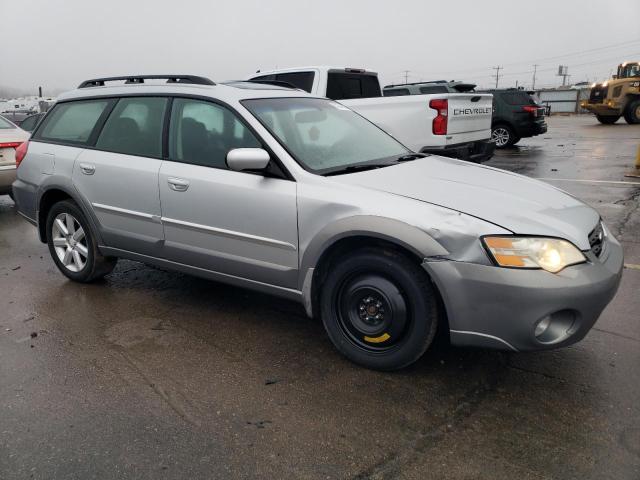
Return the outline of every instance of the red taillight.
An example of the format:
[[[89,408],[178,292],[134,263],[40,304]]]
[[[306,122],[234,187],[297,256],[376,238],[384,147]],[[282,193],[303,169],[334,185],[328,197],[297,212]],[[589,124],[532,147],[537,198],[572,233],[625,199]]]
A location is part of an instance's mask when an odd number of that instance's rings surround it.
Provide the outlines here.
[[[16,148],[20,146],[23,142],[0,142],[0,148]]]
[[[16,168],[18,167],[26,155],[28,150],[28,141],[26,141],[18,145],[15,154]]]
[[[528,106],[523,106],[523,110],[526,112],[530,113],[533,117],[537,117],[538,109],[538,107],[537,106],[533,106],[527,105]]]
[[[429,107],[437,111],[437,116],[433,120],[432,126],[432,130],[433,134],[438,135],[443,135],[447,134],[448,106],[448,99],[435,99],[429,101]]]

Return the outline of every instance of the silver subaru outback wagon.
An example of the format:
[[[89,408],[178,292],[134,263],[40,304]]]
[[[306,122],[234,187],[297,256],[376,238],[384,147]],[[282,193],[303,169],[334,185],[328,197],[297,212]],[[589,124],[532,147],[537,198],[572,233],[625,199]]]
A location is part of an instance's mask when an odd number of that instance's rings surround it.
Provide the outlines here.
[[[36,226],[60,271],[74,281],[90,282],[110,273],[119,257],[136,260],[300,301],[310,316],[320,317],[334,346],[352,361],[374,369],[393,370],[415,362],[429,347],[438,328],[449,334],[452,344],[520,351],[548,349],[572,344],[584,337],[618,289],[623,263],[622,248],[594,210],[557,188],[519,175],[443,157],[415,154],[364,118],[339,103],[280,86],[241,82],[218,84],[201,77],[172,75],[89,80],[61,97],[17,155],[19,165],[13,189],[20,214]]]

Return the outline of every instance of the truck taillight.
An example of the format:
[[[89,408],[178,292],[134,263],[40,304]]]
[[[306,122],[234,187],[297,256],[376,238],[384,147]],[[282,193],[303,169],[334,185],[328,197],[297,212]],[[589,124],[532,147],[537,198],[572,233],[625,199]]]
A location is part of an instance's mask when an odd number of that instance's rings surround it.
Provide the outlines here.
[[[432,127],[432,131],[434,135],[447,135],[448,113],[448,99],[434,99],[429,101],[429,107],[437,111],[437,115],[433,120]]]
[[[15,154],[16,168],[18,167],[26,155],[28,150],[28,141],[26,141],[18,145]]]
[[[530,113],[532,117],[537,117],[538,109],[538,107],[537,106],[525,105],[527,106],[523,106],[523,110],[526,112]]]

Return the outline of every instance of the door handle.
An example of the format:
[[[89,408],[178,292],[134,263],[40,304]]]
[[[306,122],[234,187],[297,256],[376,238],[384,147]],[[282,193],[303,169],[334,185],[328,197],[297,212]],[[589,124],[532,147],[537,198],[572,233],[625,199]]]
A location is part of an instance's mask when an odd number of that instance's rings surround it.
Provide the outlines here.
[[[95,166],[90,164],[84,163],[80,163],[79,165],[82,173],[86,175],[93,175],[95,172]]]
[[[169,177],[167,180],[168,183],[170,188],[175,191],[179,192],[183,192],[187,190],[188,189],[190,184],[188,180],[177,178]]]

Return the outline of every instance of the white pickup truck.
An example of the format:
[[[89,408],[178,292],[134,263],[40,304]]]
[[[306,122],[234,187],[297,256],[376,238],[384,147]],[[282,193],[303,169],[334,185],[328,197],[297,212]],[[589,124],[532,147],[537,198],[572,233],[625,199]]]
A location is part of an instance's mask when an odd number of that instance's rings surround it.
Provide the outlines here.
[[[328,97],[341,103],[362,115],[396,138],[406,146],[416,152],[431,153],[479,162],[487,160],[493,155],[494,144],[491,140],[492,95],[475,93],[449,93],[384,97],[382,95],[377,73],[361,69],[322,67],[304,67],[257,72],[249,81],[282,82],[316,95]]]

